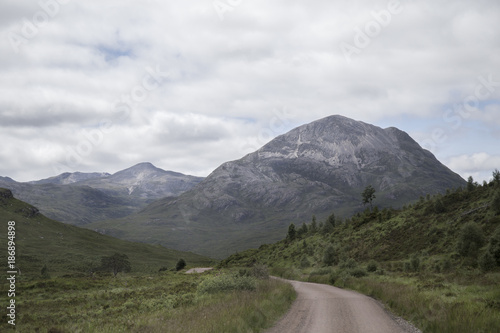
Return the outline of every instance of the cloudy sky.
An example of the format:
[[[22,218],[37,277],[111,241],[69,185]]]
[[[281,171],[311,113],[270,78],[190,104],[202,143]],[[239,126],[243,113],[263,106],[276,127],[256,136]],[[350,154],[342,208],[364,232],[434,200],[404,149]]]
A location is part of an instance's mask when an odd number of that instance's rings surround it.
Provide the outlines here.
[[[496,0],[461,1],[457,0],[408,1],[338,0],[251,0],[131,1],[127,0],[91,1],[51,0],[31,1],[1,0],[0,8],[0,176],[9,176],[18,181],[41,179],[68,171],[103,171],[112,173],[146,160],[163,169],[205,176],[223,162],[240,158],[290,129],[332,114],[339,114],[383,127],[395,126],[407,132],[446,165],[464,177],[471,175],[478,181],[490,179],[491,171],[500,166],[500,2]]]

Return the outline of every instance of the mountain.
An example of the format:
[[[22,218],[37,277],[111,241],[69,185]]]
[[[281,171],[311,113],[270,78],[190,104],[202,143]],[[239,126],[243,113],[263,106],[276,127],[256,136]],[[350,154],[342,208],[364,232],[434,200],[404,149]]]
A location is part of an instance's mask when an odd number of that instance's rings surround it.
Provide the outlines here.
[[[233,252],[280,239],[291,221],[296,222],[310,221],[312,214],[324,218],[333,212],[338,216],[347,216],[363,210],[361,194],[367,185],[372,185],[377,190],[375,204],[382,207],[398,207],[428,194],[443,193],[446,189],[464,186],[465,181],[438,161],[431,153],[423,149],[406,133],[395,128],[382,128],[340,116],[331,116],[294,129],[276,138],[257,151],[235,161],[224,163],[193,189],[176,198],[165,198],[153,203],[143,210],[126,218],[89,224],[87,227],[112,235],[138,241],[156,242],[177,248],[222,257]]]
[[[129,257],[133,271],[148,272],[157,272],[159,268],[166,266],[172,269],[179,258],[184,258],[189,265],[208,265],[213,262],[211,259],[191,253],[177,251],[154,245],[134,243],[117,239],[91,231],[52,220],[42,215],[37,208],[15,198],[10,190],[0,188],[0,216],[3,226],[0,231],[1,244],[6,250],[7,246],[7,221],[15,221],[16,265],[21,271],[23,276],[30,277],[39,276],[42,267],[46,264],[50,273],[58,275],[69,274],[85,274],[92,266],[96,267],[99,263],[102,256],[108,256],[117,252],[124,253]],[[6,251],[0,255],[5,263],[7,262]]]
[[[35,181],[30,181],[29,184],[47,184],[66,185],[75,183],[91,179],[107,177],[111,175],[108,173],[100,173],[96,172],[92,173],[82,173],[80,172],[70,173],[67,172],[60,175],[41,180]]]
[[[10,188],[16,197],[38,207],[42,213],[56,220],[75,225],[83,225],[94,221],[124,217],[145,207],[150,203],[161,198],[169,196],[177,196],[198,184],[203,178],[185,175],[157,168],[150,163],[142,163],[111,175],[107,173],[66,173],[43,180],[21,183],[6,177],[0,177],[0,187]]]
[[[141,163],[129,168],[105,177],[90,179],[78,182],[77,185],[86,185],[95,189],[99,189],[111,194],[133,197],[137,199],[152,201],[164,197],[177,196],[190,189],[203,180],[202,177],[189,176],[184,174],[170,171],[166,171],[156,167],[150,163]]]

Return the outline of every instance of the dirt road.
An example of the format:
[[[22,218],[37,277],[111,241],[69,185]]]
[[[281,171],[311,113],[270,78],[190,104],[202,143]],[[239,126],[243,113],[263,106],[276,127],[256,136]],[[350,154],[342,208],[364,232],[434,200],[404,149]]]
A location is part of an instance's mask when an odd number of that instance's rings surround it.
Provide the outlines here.
[[[186,271],[186,275],[187,274],[202,273],[209,270],[211,270],[214,268],[193,268]]]
[[[294,281],[288,281],[293,285],[297,292],[298,297],[287,314],[271,329],[265,333],[328,333],[332,332],[339,333],[373,333],[377,332],[384,333],[417,332],[420,331],[401,319],[396,320],[392,315],[385,311],[381,304],[371,298],[355,292],[341,289],[332,286]]]

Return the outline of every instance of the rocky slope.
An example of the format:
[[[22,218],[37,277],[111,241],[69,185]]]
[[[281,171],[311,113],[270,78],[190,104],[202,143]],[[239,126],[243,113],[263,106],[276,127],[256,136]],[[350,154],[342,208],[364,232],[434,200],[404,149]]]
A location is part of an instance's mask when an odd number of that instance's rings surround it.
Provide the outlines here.
[[[273,140],[259,150],[236,161],[224,163],[196,187],[177,198],[168,198],[157,201],[138,213],[124,219],[95,223],[88,226],[109,234],[129,239],[167,244],[176,248],[193,250],[202,253],[221,257],[234,251],[281,239],[289,223],[300,223],[310,220],[314,213],[321,219],[333,212],[337,215],[346,216],[364,209],[361,200],[361,193],[367,185],[373,185],[377,191],[375,203],[379,206],[400,206],[423,195],[443,192],[447,189],[463,186],[465,181],[438,161],[431,153],[421,148],[408,134],[395,128],[384,129],[340,116],[331,116],[299,127]]]

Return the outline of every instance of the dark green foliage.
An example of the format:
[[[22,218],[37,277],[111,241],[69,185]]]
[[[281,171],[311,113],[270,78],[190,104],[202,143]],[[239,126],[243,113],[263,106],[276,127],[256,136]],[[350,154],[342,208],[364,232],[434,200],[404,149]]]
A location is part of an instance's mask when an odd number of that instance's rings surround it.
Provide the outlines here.
[[[164,266],[160,268],[159,271],[160,272],[168,271],[168,267],[166,266]]]
[[[308,232],[308,228],[306,224],[304,222],[301,227],[297,230],[297,236],[300,237],[301,237],[307,234]]]
[[[331,223],[330,224],[327,220],[326,222],[322,224],[321,229],[321,233],[325,235],[330,234],[332,231],[333,233],[334,228]]]
[[[368,263],[367,267],[367,271],[369,272],[373,272],[377,271],[378,267],[378,265],[376,261],[372,260]]]
[[[481,255],[479,259],[479,265],[482,271],[487,272],[492,270],[497,266],[496,261],[492,254],[488,251],[487,251]]]
[[[499,185],[500,183],[500,171],[497,169],[495,169],[492,174],[493,178],[493,180],[492,181],[494,185]]]
[[[488,248],[488,252],[491,254],[495,261],[497,266],[500,266],[500,227],[498,227],[490,238]]]
[[[415,254],[411,256],[410,261],[410,267],[412,271],[417,272],[420,270],[420,259],[418,255]]]
[[[339,264],[339,267],[342,269],[353,269],[357,267],[357,263],[355,259],[351,258],[348,259],[343,261]]]
[[[463,226],[460,232],[457,245],[457,251],[462,257],[466,257],[477,258],[479,249],[484,245],[485,241],[484,235],[482,230],[477,224],[473,222],[469,222]]]
[[[336,224],[335,214],[333,212],[327,219],[327,224],[330,224],[332,228],[334,228]]]
[[[300,267],[302,268],[306,268],[310,267],[310,263],[306,256],[303,256],[300,262]]]
[[[312,221],[310,226],[309,228],[309,232],[312,234],[316,233],[318,230],[317,222],[316,217],[314,214],[312,217]]]
[[[467,190],[470,192],[474,190],[475,188],[475,186],[474,181],[472,176],[469,176],[468,180],[467,181]]]
[[[49,279],[50,277],[50,275],[46,264],[42,267],[41,272],[41,277],[44,279]]]
[[[181,258],[181,260],[180,258],[176,265],[176,271],[179,271],[185,268],[186,266],[186,262],[185,260]]]
[[[445,213],[446,211],[446,207],[444,204],[442,199],[440,198],[436,200],[433,205],[434,211],[437,214]]]
[[[491,207],[493,211],[496,215],[500,215],[500,187],[498,187],[492,201],[491,206]]]
[[[265,265],[260,263],[256,263],[252,269],[252,276],[253,276],[259,279],[267,279],[269,278],[269,274],[268,267]]]
[[[101,269],[105,271],[111,270],[115,277],[119,272],[131,272],[131,267],[128,256],[125,254],[116,253],[111,256],[106,256],[101,258]]]
[[[362,193],[362,196],[363,204],[365,204],[369,203],[371,208],[372,206],[372,201],[376,198],[375,193],[376,192],[372,185],[368,185],[364,190]]]
[[[325,250],[324,254],[323,255],[323,262],[324,264],[329,266],[336,265],[338,262],[338,257],[336,252],[333,246],[331,245],[329,245]]]
[[[292,222],[289,226],[287,234],[287,240],[292,241],[296,238],[297,234],[295,226]]]
[[[363,277],[367,275],[366,271],[360,267],[355,267],[355,268],[347,270],[347,273],[352,276],[358,278]]]

